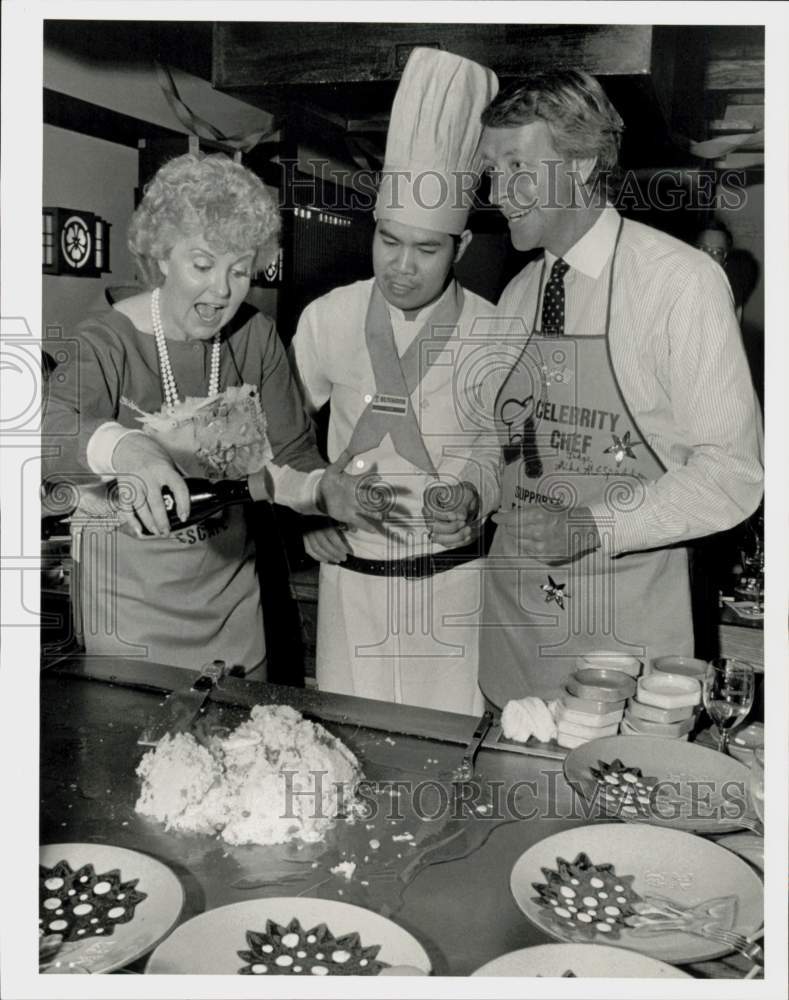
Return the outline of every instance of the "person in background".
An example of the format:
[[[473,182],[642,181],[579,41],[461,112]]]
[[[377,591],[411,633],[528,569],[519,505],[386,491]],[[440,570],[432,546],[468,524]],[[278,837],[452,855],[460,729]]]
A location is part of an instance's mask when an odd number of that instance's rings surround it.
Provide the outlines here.
[[[319,689],[457,712],[478,713],[483,705],[477,682],[478,611],[480,602],[479,518],[491,509],[496,492],[497,448],[470,457],[463,414],[473,407],[475,380],[457,381],[466,347],[472,350],[477,321],[491,318],[493,306],[459,285],[452,272],[472,238],[466,227],[475,172],[480,113],[497,88],[492,72],[448,52],[417,48],[412,52],[397,91],[389,126],[383,179],[378,193],[372,254],[374,278],[338,288],[311,303],[302,313],[292,347],[308,403],[316,410],[330,401],[328,452],[333,460],[346,448],[356,455],[354,471],[388,512],[382,523],[347,533],[341,524],[328,525],[306,536],[306,551],[320,562],[316,672]],[[429,501],[437,483],[439,503]]]
[[[580,653],[615,649],[647,660],[666,653],[694,655],[686,545],[690,540],[724,530],[744,520],[756,508],[762,493],[760,418],[725,275],[708,256],[648,226],[622,218],[606,199],[605,183],[616,165],[623,122],[596,80],[583,72],[566,71],[530,76],[497,97],[483,113],[482,157],[491,178],[491,199],[505,217],[516,250],[544,250],[504,289],[497,312],[522,354],[498,394],[496,415],[505,449],[498,527],[488,560],[480,648],[480,685],[496,706],[526,696],[557,698]]]
[[[696,248],[704,252],[719,264],[726,274],[735,299],[735,313],[737,317],[738,323],[742,324],[743,300],[741,290],[737,286],[737,282],[733,281],[728,265],[729,258],[733,247],[733,238],[727,227],[715,218],[711,218],[698,233],[695,242]]]
[[[733,240],[730,232],[723,224],[713,218],[709,220],[699,232],[695,243],[696,247],[711,256],[724,269],[733,245]]]
[[[252,544],[243,509],[236,506],[197,526],[171,532],[161,490],[170,489],[182,521],[190,514],[185,474],[238,479],[245,454],[256,459],[249,478],[252,499],[274,499],[307,513],[328,510],[353,524],[358,514],[351,480],[338,469],[325,470],[302,399],[271,319],[242,305],[254,273],[274,248],[280,223],[276,204],[253,172],[222,155],[185,154],[159,168],[130,223],[129,243],[148,288],[85,320],[76,328],[77,352],[58,368],[59,379],[51,380],[43,430],[43,471],[50,490],[59,482],[72,483],[81,499],[74,519],[73,558],[80,568],[78,602],[86,653],[140,656],[154,662],[195,669],[215,658],[260,673],[266,657],[261,605]],[[232,437],[211,441],[212,426],[187,415],[214,400],[215,426]],[[107,487],[98,477],[117,481],[114,504],[108,506]]]

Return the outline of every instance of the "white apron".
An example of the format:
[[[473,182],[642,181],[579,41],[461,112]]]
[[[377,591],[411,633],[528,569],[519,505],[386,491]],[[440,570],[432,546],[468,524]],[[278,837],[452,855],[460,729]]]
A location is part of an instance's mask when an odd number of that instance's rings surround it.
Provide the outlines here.
[[[363,574],[330,564],[321,564],[316,665],[319,689],[476,715],[484,708],[477,682],[478,621],[481,602],[481,560],[474,560],[452,569],[417,579]],[[427,364],[425,348],[439,346],[460,321],[463,307],[462,289],[435,310],[402,357],[397,356],[389,316],[379,289],[373,284],[366,325],[366,341],[375,373],[377,391],[357,423],[348,447],[376,462],[379,476],[418,489],[438,474],[420,429],[421,411],[413,403],[424,396],[419,383],[440,352],[434,349]],[[383,557],[390,560],[419,555],[432,549],[421,515],[391,523]],[[397,476],[377,457],[376,450],[391,454],[392,443],[397,453]],[[451,365],[440,391],[452,392]],[[413,470],[407,478],[402,475],[405,467]],[[358,554],[368,557],[365,545]],[[354,547],[354,533],[348,539]]]
[[[624,399],[611,360],[608,340],[616,247],[610,264],[608,309],[604,334],[596,336],[531,337],[497,397],[496,418],[504,450],[501,508],[507,510],[534,504],[561,509],[605,502],[611,517],[598,524],[602,545],[575,560],[555,565],[512,549],[503,527],[498,528],[487,560],[480,646],[480,685],[487,698],[500,708],[510,699],[534,695],[548,700],[562,696],[564,680],[575,668],[578,655],[595,650],[617,650],[645,659],[671,653],[692,655],[693,638],[686,548],[674,547],[610,557],[616,526],[616,512],[638,506],[645,485],[658,479],[666,470],[640,432]],[[571,522],[570,533],[583,542],[591,525]]]
[[[195,525],[171,533],[170,537],[134,537],[120,530],[108,530],[108,521],[75,518],[72,527],[72,553],[77,567],[75,621],[87,654],[138,657],[168,665],[196,669],[217,658],[226,661],[228,668],[240,664],[247,674],[265,664],[265,643],[260,592],[255,563],[255,550],[242,507],[230,507]],[[184,436],[164,429],[155,437],[176,459],[183,475],[206,475],[203,467],[185,449]]]

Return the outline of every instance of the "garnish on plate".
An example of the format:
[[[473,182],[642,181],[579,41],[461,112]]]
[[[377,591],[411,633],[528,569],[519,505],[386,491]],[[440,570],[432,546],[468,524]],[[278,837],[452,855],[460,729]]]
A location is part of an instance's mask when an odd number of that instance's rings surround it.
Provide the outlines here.
[[[138,904],[147,898],[147,894],[136,890],[138,879],[123,882],[118,868],[98,875],[91,863],[74,870],[64,859],[52,867],[39,866],[39,930],[45,935],[61,935],[63,942],[75,941],[94,936],[106,937],[113,934],[115,926],[132,920]]]
[[[628,819],[655,820],[712,820],[726,812],[727,799],[723,792],[732,784],[729,795],[735,790],[732,782],[722,783],[720,788],[712,788],[708,782],[662,779],[655,776],[644,776],[640,768],[615,758],[611,763],[598,759],[598,768],[590,766],[589,770],[599,791],[607,814]],[[736,800],[732,798],[732,808]]]
[[[551,922],[559,925],[565,934],[574,939],[586,940],[598,937],[616,940],[626,924],[626,918],[636,913],[632,905],[641,899],[632,888],[633,875],[618,876],[612,864],[594,864],[586,854],[582,852],[571,862],[557,857],[557,870],[541,868],[547,883],[532,883],[539,896],[533,900],[548,911]]]
[[[618,875],[611,863],[595,864],[581,851],[572,863],[557,857],[557,870],[541,868],[547,883],[532,883],[539,895],[534,901],[548,911],[548,918],[569,940],[589,940],[595,938],[618,940],[621,930],[627,930],[637,937],[649,937],[675,931],[715,938],[716,932],[731,930],[735,923],[738,901],[736,896],[718,897],[689,905],[661,896],[650,894],[640,895],[631,887],[635,875]]]
[[[298,918],[294,918],[285,926],[267,919],[265,932],[247,930],[246,935],[249,950],[238,951],[239,956],[246,964],[238,972],[243,975],[310,975],[375,976],[390,965],[376,959],[381,945],[363,946],[359,933],[353,932],[335,938],[326,925],[322,923],[308,930],[303,929]]]
[[[610,762],[598,760],[598,768],[590,767],[590,773],[595,780],[607,810],[626,815],[647,815],[651,812],[652,799],[659,782],[656,777],[645,777],[639,767],[626,764],[619,757]]]

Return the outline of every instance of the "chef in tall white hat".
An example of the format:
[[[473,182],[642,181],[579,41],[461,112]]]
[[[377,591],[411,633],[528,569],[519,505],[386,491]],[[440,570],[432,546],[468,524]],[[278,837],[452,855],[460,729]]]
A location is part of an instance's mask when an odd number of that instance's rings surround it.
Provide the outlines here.
[[[478,611],[481,602],[479,519],[496,506],[498,449],[469,449],[478,428],[468,423],[478,385],[467,362],[494,314],[493,305],[459,285],[452,270],[472,241],[467,223],[478,173],[481,111],[497,92],[496,76],[487,68],[448,52],[417,47],[411,54],[394,100],[377,203],[372,255],[374,278],[339,287],[307,306],[300,319],[292,348],[308,402],[316,410],[331,401],[328,448],[331,461],[346,453],[349,467],[385,519],[349,533],[332,523],[306,536],[307,551],[321,563],[317,647],[317,682],[322,690],[476,714],[484,703],[477,684]]]

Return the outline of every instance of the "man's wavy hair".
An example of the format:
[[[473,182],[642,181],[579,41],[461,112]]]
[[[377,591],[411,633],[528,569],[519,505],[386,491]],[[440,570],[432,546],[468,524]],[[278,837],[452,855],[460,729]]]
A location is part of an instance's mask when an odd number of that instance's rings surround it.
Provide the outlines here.
[[[128,230],[128,245],[149,287],[161,285],[164,279],[157,262],[167,258],[176,242],[185,237],[201,234],[216,253],[241,253],[254,250],[253,272],[262,266],[275,247],[280,228],[280,218],[275,201],[256,174],[222,154],[207,155],[188,153],[173,159],[163,165],[145,188],[144,197],[134,213]]]
[[[595,166],[587,183],[591,186],[603,179],[608,187],[616,172],[624,122],[595,78],[583,71],[567,70],[535,74],[520,80],[517,84],[498,94],[482,114],[482,124],[489,127],[502,128],[517,127],[541,120],[547,124],[556,151],[565,159],[596,158]]]

